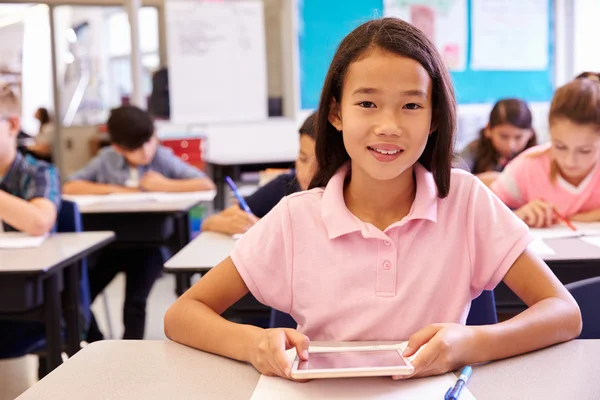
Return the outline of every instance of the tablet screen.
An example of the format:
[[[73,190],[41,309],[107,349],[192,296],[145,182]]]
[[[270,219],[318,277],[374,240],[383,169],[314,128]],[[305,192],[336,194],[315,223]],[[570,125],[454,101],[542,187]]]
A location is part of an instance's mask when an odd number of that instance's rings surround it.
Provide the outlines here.
[[[406,363],[397,350],[375,350],[373,351],[358,351],[338,352],[310,353],[308,362],[300,360],[297,369],[300,370],[342,369],[353,368],[395,367],[401,367],[406,366]]]

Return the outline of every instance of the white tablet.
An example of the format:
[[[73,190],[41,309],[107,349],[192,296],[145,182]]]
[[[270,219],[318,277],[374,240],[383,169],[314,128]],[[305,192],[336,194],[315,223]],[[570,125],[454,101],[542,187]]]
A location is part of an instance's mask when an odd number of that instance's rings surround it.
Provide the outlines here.
[[[330,347],[324,348],[315,347],[309,349],[309,356],[307,362],[296,357],[292,366],[291,376],[295,379],[310,379],[356,377],[383,376],[410,375],[414,370],[409,360],[402,356],[401,345],[376,345],[372,346],[346,347],[334,348]]]

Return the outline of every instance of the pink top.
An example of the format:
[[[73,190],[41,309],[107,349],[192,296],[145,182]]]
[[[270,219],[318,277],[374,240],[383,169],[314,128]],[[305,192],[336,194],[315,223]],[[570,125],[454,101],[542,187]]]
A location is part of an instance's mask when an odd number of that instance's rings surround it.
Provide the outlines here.
[[[345,206],[342,190],[348,167],[343,167],[326,186],[286,197],[264,218],[239,240],[230,256],[250,291],[260,302],[292,315],[299,324],[298,329],[312,340],[406,340],[413,333],[429,324],[442,322],[465,323],[471,300],[485,290],[494,289],[531,240],[527,227],[476,178],[460,170],[452,170],[450,195],[445,199],[438,199],[433,176],[418,163],[414,168],[417,188],[415,200],[409,214],[382,232],[371,224],[361,222]]]
[[[545,144],[530,149],[522,153],[509,163],[501,175],[492,185],[492,189],[499,198],[510,208],[516,209],[534,200],[543,199],[555,205],[559,212],[566,217],[570,217],[581,212],[591,211],[600,208],[600,169],[596,166],[586,178],[576,187],[566,181],[559,175],[554,182],[550,180],[551,156],[548,150],[551,145]]]

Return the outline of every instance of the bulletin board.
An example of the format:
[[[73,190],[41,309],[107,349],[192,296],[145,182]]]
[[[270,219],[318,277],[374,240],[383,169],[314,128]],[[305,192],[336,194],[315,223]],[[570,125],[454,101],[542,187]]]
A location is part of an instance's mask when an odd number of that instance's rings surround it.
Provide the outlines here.
[[[547,0],[547,21],[541,21],[547,23],[547,52],[543,49],[546,62],[538,66],[527,61],[522,52],[516,52],[509,62],[510,70],[495,70],[493,66],[494,60],[486,60],[481,50],[489,48],[479,43],[473,43],[473,26],[477,27],[473,18],[474,10],[481,16],[481,3],[473,3],[487,0],[464,0],[466,14],[457,23],[466,23],[465,61],[460,69],[451,71],[458,102],[464,104],[492,103],[501,98],[512,97],[519,97],[529,102],[550,102],[554,88],[555,49],[554,42],[555,23],[554,0]],[[358,1],[336,0],[298,0],[301,105],[302,109],[312,109],[317,108],[323,82],[335,50],[345,35],[360,24],[372,19],[384,16],[384,2],[389,0],[362,0]],[[435,3],[453,0],[397,0],[402,4]],[[518,64],[521,59],[526,65],[520,70]]]

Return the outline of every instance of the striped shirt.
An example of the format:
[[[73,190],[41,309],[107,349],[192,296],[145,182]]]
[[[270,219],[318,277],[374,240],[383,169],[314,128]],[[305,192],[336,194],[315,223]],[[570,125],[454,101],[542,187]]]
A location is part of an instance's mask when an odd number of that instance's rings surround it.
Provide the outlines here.
[[[29,155],[24,156],[20,152],[16,152],[16,157],[8,171],[0,182],[0,190],[4,191],[16,197],[29,201],[36,198],[46,198],[56,205],[59,210],[61,199],[59,176],[54,166],[43,161],[36,159]],[[5,231],[13,231],[16,229],[3,222],[3,227]]]

